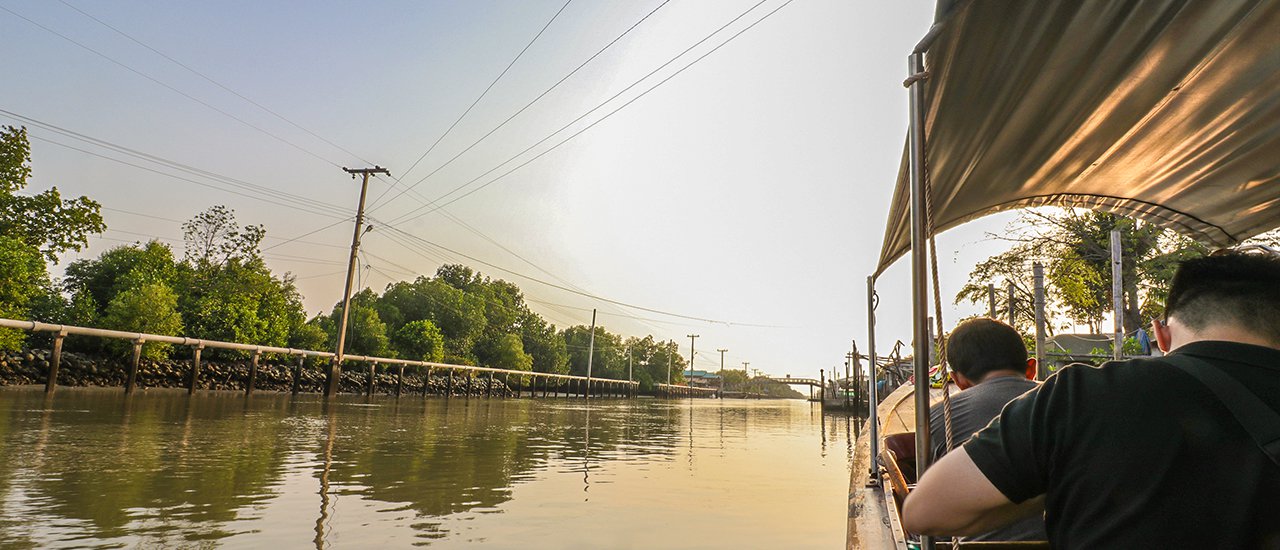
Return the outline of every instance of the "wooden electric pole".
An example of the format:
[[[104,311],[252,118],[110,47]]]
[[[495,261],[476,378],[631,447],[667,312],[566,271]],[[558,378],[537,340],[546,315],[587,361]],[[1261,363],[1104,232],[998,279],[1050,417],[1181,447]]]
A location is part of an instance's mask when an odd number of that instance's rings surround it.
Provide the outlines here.
[[[343,359],[351,294],[361,235],[366,231],[364,227],[364,210],[369,178],[373,174],[379,174],[390,175],[388,170],[376,165],[372,168],[352,169],[343,167],[344,171],[352,175],[353,180],[359,173],[362,177],[362,183],[352,243],[343,296],[341,320],[338,329],[336,350],[329,370],[325,393],[327,397],[335,396],[338,392],[340,380],[341,366]]]

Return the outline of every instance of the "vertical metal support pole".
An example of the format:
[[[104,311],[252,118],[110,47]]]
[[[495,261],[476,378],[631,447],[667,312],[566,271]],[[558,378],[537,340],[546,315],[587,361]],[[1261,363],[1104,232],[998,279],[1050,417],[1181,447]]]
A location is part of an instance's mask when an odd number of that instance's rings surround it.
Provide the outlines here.
[[[988,283],[988,300],[989,304],[988,313],[988,317],[994,319],[996,316],[996,296],[995,285],[992,283]]]
[[[1123,359],[1124,326],[1124,305],[1121,234],[1119,229],[1112,229],[1110,233],[1111,263],[1113,282],[1112,280],[1114,333],[1113,340],[1113,359],[1118,360]]]
[[[433,368],[428,366],[423,379],[422,389],[424,398],[427,396],[430,389],[430,382]]]
[[[259,363],[261,354],[260,350],[255,350],[252,354],[248,376],[246,383],[245,390],[245,395],[251,395],[255,385],[259,367]]]
[[[695,348],[695,339],[701,335],[693,334],[688,335],[691,341],[691,350],[689,363],[688,368],[691,374],[693,373],[694,369],[694,362],[696,357]],[[685,384],[687,387],[690,383],[690,380],[686,379]]]
[[[448,377],[446,397],[451,397],[454,392],[454,374],[451,369],[448,373]]]
[[[337,394],[340,386],[340,369],[344,354],[346,334],[349,312],[350,301],[361,235],[364,231],[364,209],[367,193],[368,180],[371,174],[390,174],[386,169],[376,166],[374,168],[358,169],[353,169],[342,168],[346,172],[352,174],[353,179],[357,173],[362,175],[362,183],[356,218],[343,298],[341,319],[338,327],[336,351],[330,369],[325,395],[332,396]]]
[[[140,338],[133,341],[134,345],[132,359],[129,370],[127,380],[125,391],[126,395],[133,394],[136,388],[136,383],[139,366],[142,347],[145,341]]]
[[[875,311],[876,307],[875,278],[868,275],[867,279],[868,345],[868,386],[867,390],[868,400],[868,415],[870,459],[869,483],[879,485],[878,464],[879,444],[878,435],[878,400],[876,342],[876,320]]]
[[[928,241],[925,194],[926,190],[925,157],[926,153],[924,129],[925,120],[924,71],[924,57],[922,52],[914,52],[908,57],[909,76],[915,79],[909,86],[910,125],[909,130],[909,161],[911,221],[912,310],[913,326],[913,362],[915,378],[916,458],[918,475],[923,475],[931,464],[929,371],[932,342],[929,337],[928,308],[928,266],[926,246]],[[934,541],[929,537],[922,537],[921,546],[925,550],[932,550]]]
[[[593,308],[592,320],[590,332],[589,349],[587,368],[586,388],[584,392],[584,398],[589,399],[592,371],[594,351],[594,343],[595,335],[594,331],[596,322],[596,310]]]
[[[1007,305],[1008,309],[1007,314],[1007,321],[1010,326],[1016,328],[1015,305],[1015,285],[1011,282],[1007,282]]]
[[[47,376],[45,392],[48,395],[52,395],[56,389],[58,372],[60,367],[63,343],[67,333],[65,330],[61,330],[55,336],[53,345],[52,356],[49,366]]]
[[[193,353],[193,361],[190,376],[188,390],[189,395],[194,394],[199,386],[199,381],[201,369],[201,355],[204,348],[203,344],[195,346]]]
[[[397,375],[397,379],[395,391],[395,395],[398,397],[402,394],[403,381],[403,377],[405,368],[405,364],[401,363],[398,368]]]
[[[1033,265],[1034,291],[1035,325],[1035,356],[1037,364],[1037,379],[1043,381],[1048,377],[1048,366],[1044,363],[1045,343],[1045,302],[1044,273],[1042,264],[1036,261]]]
[[[376,370],[378,363],[374,361],[370,363],[367,376],[366,391],[366,395],[371,396],[373,395],[376,383]]]
[[[492,397],[492,395],[494,384],[494,372],[489,370],[488,376],[488,380],[485,393],[485,398]]]
[[[467,372],[466,379],[466,395],[469,399],[472,395],[474,387],[474,373],[470,372]]]
[[[291,394],[295,395],[299,393],[300,389],[302,370],[305,364],[306,356],[304,353],[303,355],[299,355],[298,360],[293,370],[293,375],[291,383]]]

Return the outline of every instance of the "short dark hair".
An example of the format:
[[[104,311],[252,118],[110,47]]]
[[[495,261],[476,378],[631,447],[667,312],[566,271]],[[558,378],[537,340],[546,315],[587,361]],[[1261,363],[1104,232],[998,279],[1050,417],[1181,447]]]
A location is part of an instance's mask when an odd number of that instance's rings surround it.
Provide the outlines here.
[[[1213,325],[1234,325],[1252,332],[1276,344],[1280,344],[1280,255],[1261,253],[1226,252],[1182,262],[1172,280],[1165,309],[1165,318],[1174,317],[1197,332]]]
[[[1018,332],[1010,326],[997,320],[988,318],[973,318],[960,323],[950,334],[947,341],[946,357],[949,364],[953,369],[976,383],[990,372],[1009,370],[1021,373],[1027,368],[1028,351],[1025,344]]]

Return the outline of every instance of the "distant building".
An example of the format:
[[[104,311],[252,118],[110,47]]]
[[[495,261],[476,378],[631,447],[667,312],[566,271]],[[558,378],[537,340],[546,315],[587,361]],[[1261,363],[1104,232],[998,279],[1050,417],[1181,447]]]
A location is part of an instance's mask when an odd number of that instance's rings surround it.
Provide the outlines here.
[[[721,379],[719,375],[707,371],[695,370],[687,370],[683,372],[687,385],[694,387],[719,388]]]

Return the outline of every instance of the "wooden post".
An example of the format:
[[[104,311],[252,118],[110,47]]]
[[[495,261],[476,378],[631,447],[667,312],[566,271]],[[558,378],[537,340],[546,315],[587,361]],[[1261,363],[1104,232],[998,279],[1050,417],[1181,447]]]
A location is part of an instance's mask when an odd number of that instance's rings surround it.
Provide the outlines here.
[[[133,341],[134,346],[131,364],[130,364],[125,391],[126,395],[132,394],[136,387],[136,383],[142,347],[145,341],[140,338]]]
[[[188,390],[189,395],[194,394],[199,386],[199,382],[201,363],[201,355],[204,348],[203,344],[198,344],[193,350],[193,361],[190,376]]]
[[[395,391],[395,395],[398,397],[402,394],[403,378],[405,366],[402,362],[398,368],[396,387]]]
[[[377,362],[375,361],[370,363],[367,379],[366,395],[372,396],[376,382],[375,378],[376,372]]]
[[[448,373],[448,377],[447,390],[446,397],[451,397],[454,391],[454,374],[451,369]]]
[[[67,333],[63,330],[58,332],[55,336],[52,353],[52,357],[49,366],[46,384],[46,394],[51,396],[54,392],[57,384],[57,379],[61,358],[63,342]]]
[[[293,370],[293,374],[291,386],[291,393],[294,395],[298,394],[300,390],[301,376],[302,370],[306,359],[306,355],[300,355],[296,364]]]
[[[473,385],[474,377],[472,372],[467,372],[466,381],[466,395],[468,398],[472,396],[473,390]]]
[[[422,389],[424,398],[428,395],[430,388],[430,384],[431,376],[433,369],[432,367],[427,367],[423,381]]]
[[[1112,270],[1113,316],[1113,360],[1123,360],[1124,324],[1124,310],[1123,273],[1121,236],[1120,229],[1112,229],[1110,233],[1111,262]]]
[[[494,375],[493,371],[489,371],[488,376],[488,381],[487,385],[485,389],[485,398],[492,397],[493,386],[494,384]]]
[[[248,378],[246,382],[245,392],[246,396],[252,394],[255,384],[258,371],[261,352],[259,350],[255,350],[252,355]]]

